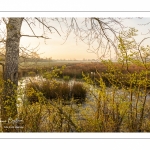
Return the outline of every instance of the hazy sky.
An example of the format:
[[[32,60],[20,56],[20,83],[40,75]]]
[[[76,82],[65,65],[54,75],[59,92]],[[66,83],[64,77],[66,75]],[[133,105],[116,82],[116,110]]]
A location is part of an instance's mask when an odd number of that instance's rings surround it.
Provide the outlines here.
[[[51,39],[47,40],[46,41],[46,45],[43,39],[34,38],[28,37],[23,37],[22,36],[20,45],[22,46],[26,46],[30,45],[29,49],[30,48],[33,48],[39,45],[38,48],[38,53],[41,54],[41,57],[48,57],[46,58],[52,57],[52,59],[95,59],[97,58],[96,54],[87,52],[88,48],[88,45],[78,40],[77,44],[76,41],[76,39],[74,34],[72,33],[69,37],[65,43],[64,42],[66,30],[65,26],[62,24],[63,33],[58,23],[56,22],[51,22],[52,27],[53,26],[60,32],[61,36],[60,36],[55,32],[51,34],[48,34]],[[150,24],[145,25],[141,25],[139,24],[144,24],[150,22],[150,18],[141,18],[143,19],[135,18],[129,18],[131,19],[126,19],[121,23],[128,27],[134,27],[139,30],[139,36],[135,38],[138,42],[144,38],[150,36],[150,34],[145,35],[141,35],[147,33],[150,29]],[[31,35],[32,33],[29,27],[25,21],[24,21],[21,29],[21,33],[24,34]],[[38,23],[35,25],[37,26],[33,26],[33,30],[35,31],[36,35],[41,35],[42,33],[42,29],[40,25],[40,28]],[[150,39],[146,41],[147,44],[150,43]],[[82,18],[78,18],[80,23],[81,23]]]
[[[52,59],[87,59],[96,58],[95,54],[87,52],[88,47],[89,46],[84,43],[78,40],[76,42],[76,37],[72,32],[66,41],[65,40],[66,33],[66,29],[65,25],[61,24],[62,28],[61,30],[60,26],[58,22],[50,22],[51,26],[53,26],[59,31],[60,35],[56,33],[55,29],[54,31],[53,29],[54,33],[48,35],[52,39],[46,40],[46,44],[45,45],[44,39],[32,38],[26,37],[22,37],[21,40],[21,45],[26,46],[30,44],[30,47],[33,48],[37,46],[39,43],[39,51],[38,51],[41,55],[43,57],[52,57]],[[25,34],[32,34],[30,29],[26,23],[24,21],[22,28],[22,33]],[[42,33],[42,31],[39,27],[38,23],[37,22],[37,26],[32,28],[34,29],[36,34],[39,35],[43,34]],[[79,19],[78,17],[79,22],[81,21],[80,17]]]

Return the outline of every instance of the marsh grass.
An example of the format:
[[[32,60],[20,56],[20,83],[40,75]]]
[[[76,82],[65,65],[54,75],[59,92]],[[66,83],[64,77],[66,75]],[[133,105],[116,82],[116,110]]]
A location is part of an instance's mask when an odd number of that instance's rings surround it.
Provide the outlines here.
[[[69,84],[69,82],[65,82],[51,81],[47,80],[40,83],[41,82],[33,82],[26,85],[26,96],[29,102],[32,103],[39,102],[39,91],[46,99],[51,100],[53,100],[62,99],[66,101],[70,101],[72,98],[76,100],[77,99],[79,100],[77,101],[81,103],[85,101],[86,95],[87,92],[82,83],[75,83],[72,85]]]
[[[24,103],[19,115],[24,121],[24,127],[23,132],[150,132],[150,120],[150,112],[149,114],[150,106],[150,100],[144,95],[147,94],[146,85],[144,90],[143,87],[147,83],[147,79],[143,80],[143,72],[140,79],[137,73],[139,86],[134,86],[134,84],[130,84],[130,88],[125,87],[120,83],[124,81],[120,79],[119,86],[115,83],[113,78],[110,77],[114,75],[110,71],[108,80],[112,79],[112,86],[108,88],[101,75],[98,81],[99,85],[95,85],[92,78],[83,74],[83,77],[86,83],[84,87],[88,92],[86,95],[86,103],[73,103],[76,102],[72,97],[68,105],[64,105],[65,100],[62,96],[63,94],[68,92],[68,83],[55,83],[52,85],[57,87],[53,88],[61,93],[55,95],[56,99],[52,99],[46,98],[46,94],[41,92],[45,91],[49,89],[50,83],[44,81],[42,84],[36,83],[29,84],[30,88],[34,89],[33,93],[37,96],[37,101],[30,103]],[[81,88],[81,84],[77,83],[74,87],[75,91],[80,95]],[[128,74],[130,78],[130,83],[135,80],[135,75]],[[44,84],[45,89],[40,85]]]
[[[103,73],[99,73],[97,70],[97,78],[95,79],[89,75],[82,73],[83,79],[85,81],[84,88],[81,87],[83,86],[79,83],[73,84],[71,90],[74,91],[74,97],[70,99],[69,105],[64,105],[64,101],[68,100],[70,88],[68,82],[63,83],[48,81],[40,83],[33,83],[26,86],[31,90],[31,95],[29,95],[29,98],[32,102],[32,96],[35,95],[37,100],[31,103],[27,103],[22,107],[21,116],[25,122],[24,132],[150,132],[150,112],[150,99],[146,96],[148,96],[149,86],[149,72],[145,70],[138,72],[126,73],[122,73],[120,67],[116,67],[112,62],[108,61],[103,63],[108,67],[107,72]],[[80,94],[86,99],[85,103],[74,103]],[[48,95],[53,91],[52,96]],[[83,90],[81,90],[86,89],[87,93]],[[32,122],[28,123],[29,119]],[[107,81],[110,85],[109,87]]]
[[[64,82],[60,83],[55,80],[50,80],[39,82],[31,82],[26,85],[26,90],[20,92],[25,92],[25,96],[21,98],[23,103],[20,107],[18,117],[24,121],[23,128],[20,132],[149,132],[150,130],[150,120],[149,122],[150,116],[150,102],[146,96],[148,92],[147,86],[149,82],[149,78],[146,78],[147,74],[143,72],[136,74],[125,74],[128,79],[129,86],[125,86],[121,83],[126,81],[120,79],[124,74],[120,73],[118,77],[112,70],[114,65],[108,62],[111,71],[108,70],[108,72],[103,74],[98,73],[97,84],[95,85],[94,79],[89,76],[83,74],[83,78],[85,81],[84,88],[81,83],[72,84],[72,91],[74,91],[74,97],[70,97],[69,93],[71,88],[68,82]],[[77,99],[81,94],[85,99],[85,103],[76,103]],[[112,84],[109,88],[106,83],[103,79],[102,74]],[[64,105],[69,96],[70,100],[69,105]],[[82,91],[82,89],[85,89],[89,92]],[[119,78],[117,81],[115,75]]]

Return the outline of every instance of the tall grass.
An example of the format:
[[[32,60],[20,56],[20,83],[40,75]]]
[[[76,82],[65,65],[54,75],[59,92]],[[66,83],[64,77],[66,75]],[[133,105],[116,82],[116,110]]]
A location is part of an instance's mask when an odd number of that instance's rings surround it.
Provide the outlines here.
[[[149,102],[147,98],[149,78],[147,78],[148,72],[142,71],[139,73],[130,73],[124,74],[120,72],[118,67],[114,69],[113,63],[107,62],[109,63],[104,62],[109,68],[106,73],[97,73],[97,78],[93,80],[93,77],[83,74],[83,78],[87,84],[83,89],[81,84],[77,83],[71,88],[67,82],[63,83],[57,82],[54,80],[49,80],[41,82],[32,82],[27,85],[25,93],[27,97],[22,98],[23,103],[20,108],[18,118],[23,121],[22,128],[19,130],[13,130],[13,132],[150,132],[150,122],[149,120],[150,116],[149,112],[150,108]],[[76,103],[76,105],[71,97],[69,105],[64,105],[64,101],[68,100],[70,97],[70,88],[75,94],[71,94],[75,99],[79,99],[80,93],[85,98],[86,94],[86,103]],[[104,77],[111,83],[111,87],[108,87],[103,77]],[[85,87],[88,92],[89,93],[82,92],[82,91]],[[126,87],[124,82],[129,83]],[[26,98],[28,99],[30,103],[26,102]],[[98,83],[95,85],[95,81]],[[126,80],[122,79],[125,78]]]
[[[149,124],[150,124],[149,117],[150,119],[149,108],[149,102],[145,102],[145,98],[143,90],[140,90],[139,87],[130,89],[124,88],[119,88],[115,85],[110,88],[106,87],[106,84],[101,77],[99,80],[99,87],[91,88],[91,84],[87,84],[86,87],[89,92],[87,96],[86,105],[82,104],[75,104],[71,102],[69,105],[64,105],[64,102],[62,98],[57,98],[57,100],[53,100],[49,101],[45,98],[44,94],[39,94],[37,91],[37,97],[41,100],[35,103],[24,103],[19,115],[22,120],[24,120],[24,126],[23,131],[26,132],[149,132],[150,130]],[[91,77],[84,80],[91,80],[92,81]]]
[[[53,100],[62,99],[66,101],[70,101],[72,98],[76,100],[77,99],[79,100],[77,101],[81,103],[85,101],[86,95],[87,92],[82,83],[75,83],[71,85],[70,86],[69,82],[65,82],[51,81],[47,80],[40,83],[41,82],[33,82],[26,85],[26,96],[29,102],[32,103],[39,102],[39,91],[46,99],[51,100]]]
[[[145,71],[145,69],[143,65],[135,64],[137,63],[132,63],[128,66],[128,70],[127,70],[125,65],[118,61],[119,62],[113,62],[113,64],[111,64],[111,71],[110,68],[110,64],[108,65],[109,64],[105,61],[101,61],[103,62],[95,63],[97,62],[91,63],[81,63],[71,64],[67,64],[65,68],[61,69],[62,68],[61,64],[57,67],[52,66],[48,67],[41,66],[38,68],[29,67],[25,69],[20,69],[19,72],[19,77],[25,77],[30,76],[43,75],[44,78],[48,78],[45,75],[48,74],[52,74],[50,73],[54,70],[51,68],[57,68],[57,78],[60,78],[65,80],[68,81],[71,79],[78,79],[82,80],[82,73],[83,73],[90,76],[94,81],[95,79],[95,84],[98,84],[97,80],[99,80],[99,74],[101,74],[101,76],[108,87],[112,85],[113,84],[109,81],[112,79],[108,79],[111,77],[108,77],[110,72],[114,74],[113,78],[114,82],[116,80],[121,81],[119,80],[125,81],[121,83],[129,87],[130,82],[129,84],[128,72],[132,73],[132,74],[136,73],[140,73],[141,71]],[[148,73],[148,78],[150,78],[150,73]],[[116,82],[116,84],[120,84],[118,83]],[[121,76],[119,75],[122,74]],[[44,71],[44,75],[43,74]]]

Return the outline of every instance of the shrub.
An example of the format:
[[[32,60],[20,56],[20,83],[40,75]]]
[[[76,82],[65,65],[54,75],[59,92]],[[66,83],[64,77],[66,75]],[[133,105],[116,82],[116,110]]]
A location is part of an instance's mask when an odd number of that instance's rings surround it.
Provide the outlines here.
[[[63,80],[68,81],[70,80],[70,77],[68,76],[63,76]]]
[[[28,75],[33,77],[37,75],[36,74],[34,71],[30,71],[29,73],[28,71]]]
[[[37,92],[40,91],[40,87],[38,83],[37,82],[33,82],[31,83],[26,85],[26,92],[25,93],[28,100],[31,104],[34,103],[39,102],[39,98],[38,97]]]

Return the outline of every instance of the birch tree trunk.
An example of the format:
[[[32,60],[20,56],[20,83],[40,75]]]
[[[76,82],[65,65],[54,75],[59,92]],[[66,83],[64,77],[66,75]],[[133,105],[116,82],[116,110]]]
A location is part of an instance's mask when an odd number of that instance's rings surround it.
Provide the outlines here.
[[[4,121],[6,120],[7,121],[9,117],[13,118],[17,115],[16,96],[17,96],[16,94],[18,83],[18,70],[19,52],[20,37],[20,32],[22,24],[23,18],[9,18],[9,21],[7,25],[7,30],[6,49],[5,63],[4,72],[4,87],[3,98],[1,104],[1,120]]]

